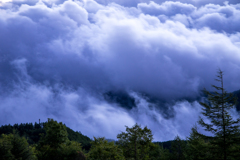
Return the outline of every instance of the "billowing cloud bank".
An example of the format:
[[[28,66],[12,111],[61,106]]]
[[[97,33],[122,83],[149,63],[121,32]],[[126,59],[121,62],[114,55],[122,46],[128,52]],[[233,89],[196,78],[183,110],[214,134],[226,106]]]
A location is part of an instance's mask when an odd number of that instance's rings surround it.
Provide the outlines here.
[[[188,102],[181,99],[189,98],[193,99],[199,96],[201,88],[208,88],[213,84],[217,69],[220,68],[225,71],[224,83],[228,91],[238,90],[240,86],[240,5],[237,1],[227,2],[214,1],[210,4],[200,3],[191,0],[179,2],[171,1],[130,1],[113,1],[100,1],[86,0],[82,1],[46,0],[39,1],[27,0],[21,1],[13,0],[0,3],[0,98],[1,102],[0,106],[1,112],[0,124],[23,122],[33,122],[39,119],[45,120],[49,117],[62,121],[72,128],[90,136],[105,136],[109,138],[115,138],[117,133],[124,130],[124,125],[132,126],[136,122],[150,127],[153,131],[155,140],[166,140],[173,139],[177,134],[183,137],[187,136],[191,128],[198,118],[200,107],[197,102]],[[131,97],[135,99],[136,107],[127,110],[112,102],[106,101],[103,94],[110,91],[124,91]],[[175,116],[166,118],[162,110],[163,106],[150,103],[141,93],[155,97],[166,103],[164,107]]]

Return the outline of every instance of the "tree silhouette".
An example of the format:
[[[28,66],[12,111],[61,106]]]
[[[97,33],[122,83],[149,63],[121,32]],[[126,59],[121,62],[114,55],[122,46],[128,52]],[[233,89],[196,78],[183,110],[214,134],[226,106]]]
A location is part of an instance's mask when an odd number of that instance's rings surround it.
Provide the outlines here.
[[[205,89],[205,93],[208,97],[208,101],[199,103],[203,106],[201,114],[209,120],[207,121],[200,117],[199,124],[207,131],[211,132],[214,136],[208,136],[201,134],[199,135],[210,142],[211,146],[210,150],[214,155],[215,159],[222,160],[220,159],[226,160],[230,158],[235,156],[237,146],[235,147],[240,141],[239,126],[240,119],[234,120],[228,111],[235,106],[236,100],[232,94],[227,93],[224,88],[223,79],[223,72],[219,69],[217,76],[216,81],[220,83],[220,86],[212,85],[212,87],[216,90],[213,94]]]

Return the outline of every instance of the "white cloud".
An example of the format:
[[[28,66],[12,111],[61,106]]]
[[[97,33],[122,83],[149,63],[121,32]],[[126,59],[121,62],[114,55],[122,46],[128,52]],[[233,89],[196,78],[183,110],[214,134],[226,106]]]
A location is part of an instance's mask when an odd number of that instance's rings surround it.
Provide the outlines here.
[[[92,0],[85,0],[84,3],[84,8],[90,13],[95,13],[99,10],[102,9],[104,9],[104,6],[97,3],[96,1]]]
[[[145,3],[139,3],[138,6],[138,8],[143,11],[142,12],[146,14],[157,15],[155,16],[163,14],[169,16],[171,16],[177,14],[183,14],[188,15],[192,13],[192,12],[196,10],[196,7],[192,6],[194,5],[178,2],[167,1],[163,3],[160,5],[152,1],[149,4]]]

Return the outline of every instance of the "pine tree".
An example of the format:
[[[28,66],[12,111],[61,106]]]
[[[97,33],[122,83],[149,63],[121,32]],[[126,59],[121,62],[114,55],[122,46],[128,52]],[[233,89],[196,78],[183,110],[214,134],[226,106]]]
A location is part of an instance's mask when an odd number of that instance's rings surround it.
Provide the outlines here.
[[[227,93],[224,88],[223,81],[223,73],[220,69],[218,72],[216,81],[220,82],[220,86],[211,85],[216,90],[213,94],[205,89],[205,93],[208,97],[208,101],[204,103],[203,102],[199,103],[203,106],[201,114],[206,117],[210,122],[207,121],[200,117],[199,124],[204,127],[206,131],[211,132],[213,136],[207,136],[200,133],[200,136],[209,141],[211,145],[210,151],[214,154],[215,159],[221,160],[221,159],[225,160],[230,159],[236,156],[236,151],[237,147],[235,146],[239,144],[240,137],[239,130],[239,125],[240,119],[234,120],[228,111],[235,106],[236,100],[232,94]]]
[[[186,160],[210,160],[214,159],[210,153],[209,150],[209,142],[205,141],[204,139],[200,137],[197,130],[197,126],[196,126],[194,127],[193,127],[189,137],[187,137],[187,143],[185,155]]]

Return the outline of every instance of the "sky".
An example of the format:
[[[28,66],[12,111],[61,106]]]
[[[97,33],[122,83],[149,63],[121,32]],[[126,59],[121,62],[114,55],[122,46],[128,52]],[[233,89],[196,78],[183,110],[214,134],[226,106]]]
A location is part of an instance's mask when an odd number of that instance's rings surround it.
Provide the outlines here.
[[[190,0],[170,1],[158,0],[152,1],[142,0],[23,0],[0,0],[0,125],[8,124],[44,121],[50,118],[60,121],[76,131],[80,131],[91,138],[103,136],[110,139],[116,139],[117,134],[125,130],[125,126],[131,127],[136,123],[146,126],[152,130],[154,137],[154,141],[161,141],[172,140],[177,135],[185,139],[200,116],[201,107],[195,99],[201,97],[203,88],[211,90],[211,85],[218,83],[214,80],[218,69],[224,70],[224,85],[228,92],[240,90],[240,0],[225,1],[221,0]],[[123,93],[134,99],[136,105],[130,109],[126,109],[118,103],[106,99],[105,95],[110,92]],[[149,97],[153,97],[163,103],[156,103],[149,101]],[[240,115],[235,111],[231,112],[236,118]]]

